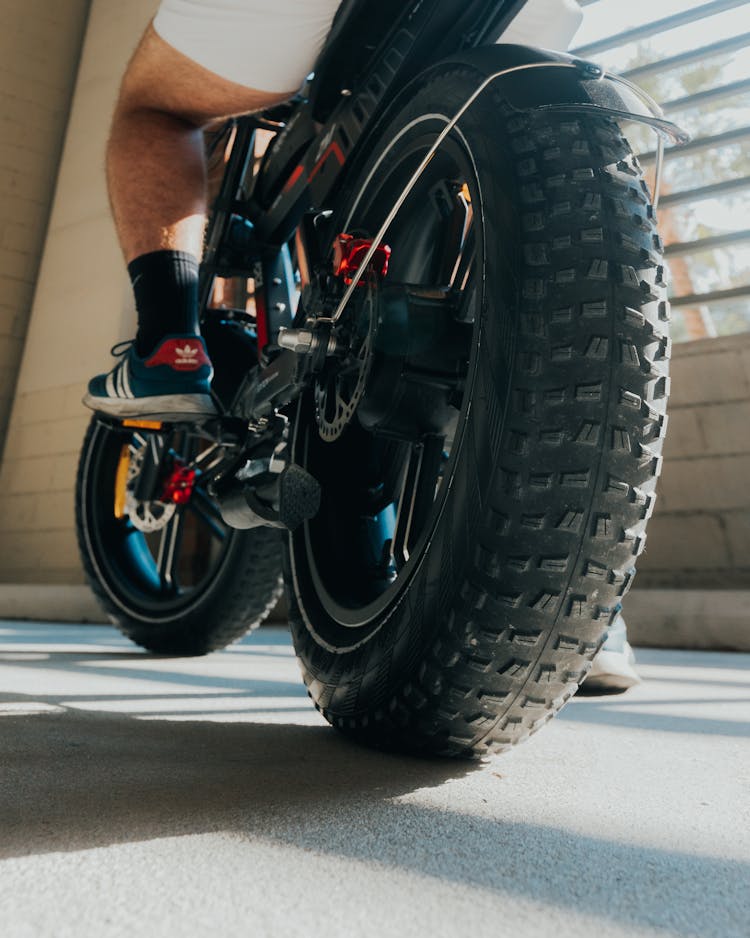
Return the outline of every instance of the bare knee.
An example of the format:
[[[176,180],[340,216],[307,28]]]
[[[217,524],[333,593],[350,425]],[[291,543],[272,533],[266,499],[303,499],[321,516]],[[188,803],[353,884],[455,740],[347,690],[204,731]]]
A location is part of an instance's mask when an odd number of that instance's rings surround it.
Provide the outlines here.
[[[263,109],[286,99],[291,94],[278,94],[243,87],[218,76],[189,59],[167,43],[149,26],[134,54],[123,78],[115,114],[115,121],[133,114],[155,112],[170,116],[195,127],[200,127],[222,118]]]

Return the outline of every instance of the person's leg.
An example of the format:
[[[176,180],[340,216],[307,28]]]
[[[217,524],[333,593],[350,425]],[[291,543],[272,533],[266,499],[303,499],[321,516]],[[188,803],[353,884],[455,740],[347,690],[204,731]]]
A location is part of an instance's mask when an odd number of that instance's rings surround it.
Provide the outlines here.
[[[272,93],[243,87],[216,75],[174,49],[149,26],[124,77],[113,120],[107,155],[107,178],[112,209],[119,239],[133,280],[139,317],[137,352],[142,356],[150,353],[164,334],[198,334],[197,281],[206,211],[205,162],[201,127],[222,117],[264,108],[287,98],[292,92]]]
[[[290,96],[289,90],[281,93],[258,91],[233,83],[200,66],[168,44],[149,26],[126,71],[115,111],[107,153],[107,179],[114,220],[134,290],[138,322],[135,343],[111,374],[94,377],[83,403],[117,417],[160,413],[211,414],[215,410],[210,395],[211,364],[199,333],[198,278],[206,209],[206,176],[202,126],[224,117],[267,107]]]
[[[115,224],[134,289],[139,324],[135,342],[112,372],[92,379],[84,403],[96,410],[122,417],[157,413],[214,413],[209,384],[212,370],[198,327],[198,272],[206,210],[206,188],[202,128],[223,118],[265,108],[292,96],[311,67],[338,7],[338,0],[163,0],[155,21],[147,30],[128,67],[116,107],[107,154],[107,178]]]
[[[204,152],[201,127],[220,118],[265,108],[288,98],[295,89],[280,93],[250,89],[229,81],[205,69],[170,46],[150,26],[135,53],[124,77],[113,120],[107,155],[107,177],[110,197],[118,234],[127,263],[146,253],[165,250],[185,251],[200,257],[206,208]]]

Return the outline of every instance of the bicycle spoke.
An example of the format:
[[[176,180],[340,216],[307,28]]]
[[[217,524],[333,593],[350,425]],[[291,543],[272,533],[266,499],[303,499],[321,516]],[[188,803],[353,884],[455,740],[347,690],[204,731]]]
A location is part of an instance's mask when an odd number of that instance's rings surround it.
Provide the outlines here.
[[[463,188],[456,190],[450,185],[442,183],[433,190],[432,195],[433,203],[439,219],[441,236],[435,252],[435,261],[436,265],[433,269],[437,281],[443,284],[453,284],[455,272],[466,238],[471,223],[472,215],[471,203],[467,200]]]
[[[205,493],[198,489],[194,489],[192,497],[186,507],[193,513],[200,523],[204,525],[216,539],[222,541],[226,539],[228,532],[214,503]]]
[[[391,546],[391,554],[397,570],[401,570],[408,560],[408,552],[406,544],[411,516],[413,497],[421,459],[421,448],[416,446],[411,449],[403,478],[398,504],[395,526]]]
[[[411,551],[424,529],[428,515],[433,505],[443,459],[444,437],[440,436],[427,436],[422,446],[422,455],[419,472],[412,501],[410,523],[407,538],[407,548]]]
[[[476,262],[477,245],[474,226],[471,224],[466,237],[460,255],[457,259],[450,283],[451,292],[458,300],[455,311],[455,318],[460,322],[473,322],[475,315],[474,304],[476,295],[476,291],[471,287],[470,278]]]
[[[156,563],[162,590],[167,591],[179,591],[179,584],[177,573],[183,530],[183,516],[182,511],[178,510],[164,528],[161,535]]]
[[[443,457],[444,437],[436,436],[427,436],[421,444],[413,447],[409,456],[401,489],[391,549],[392,557],[397,569],[401,569],[409,559],[410,553],[421,533],[433,503]]]

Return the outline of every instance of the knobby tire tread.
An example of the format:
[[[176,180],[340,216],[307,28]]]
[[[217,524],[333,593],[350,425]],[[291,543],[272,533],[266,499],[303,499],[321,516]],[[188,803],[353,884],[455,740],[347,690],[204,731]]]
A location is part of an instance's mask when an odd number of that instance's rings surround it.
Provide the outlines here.
[[[462,540],[452,541],[453,524],[443,525],[443,543],[433,545],[433,581],[450,611],[438,627],[426,619],[425,608],[431,601],[423,576],[373,641],[338,661],[309,633],[294,597],[290,598],[292,630],[310,695],[327,720],[351,736],[375,746],[466,756],[505,750],[538,730],[573,696],[601,645],[614,612],[633,580],[635,559],[645,548],[645,525],[653,510],[666,422],[670,342],[662,248],[641,170],[615,122],[607,118],[514,114],[507,117],[505,145],[510,144],[520,204],[522,279],[516,348],[506,416],[493,362],[483,369],[473,406],[492,429],[478,440],[473,420],[465,445],[479,453],[489,446],[497,466],[489,488],[473,469],[482,459],[469,457],[447,511],[464,511]],[[397,627],[408,616],[409,629]]]

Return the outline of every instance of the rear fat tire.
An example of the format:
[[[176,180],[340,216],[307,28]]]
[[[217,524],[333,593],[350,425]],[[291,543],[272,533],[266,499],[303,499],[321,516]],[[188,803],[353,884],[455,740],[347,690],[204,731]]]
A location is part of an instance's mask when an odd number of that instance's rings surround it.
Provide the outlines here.
[[[249,531],[227,530],[228,546],[216,565],[202,583],[181,601],[166,600],[160,609],[158,596],[142,595],[127,575],[127,565],[113,563],[113,552],[107,548],[116,529],[113,516],[114,477],[105,469],[112,464],[105,456],[108,446],[118,449],[127,435],[113,430],[94,417],[89,426],[81,451],[76,484],[76,522],[78,542],[85,573],[95,595],[115,626],[133,642],[154,653],[185,656],[202,655],[225,647],[261,624],[267,617],[282,594],[282,549],[279,531],[260,527]]]
[[[652,209],[640,169],[616,124],[607,118],[514,112],[488,94],[459,123],[478,173],[484,207],[487,290],[475,339],[478,349],[472,399],[450,489],[430,543],[406,591],[367,630],[340,629],[314,594],[301,531],[292,536],[288,569],[292,634],[310,696],[327,720],[355,738],[376,746],[463,756],[505,749],[539,729],[571,698],[584,676],[633,577],[635,559],[645,546],[645,525],[653,510],[665,428],[669,348],[665,272]],[[381,133],[369,166],[409,122],[424,114],[453,114],[477,83],[474,75],[458,70],[428,82]],[[512,295],[503,279],[503,265],[510,261],[517,281]]]

